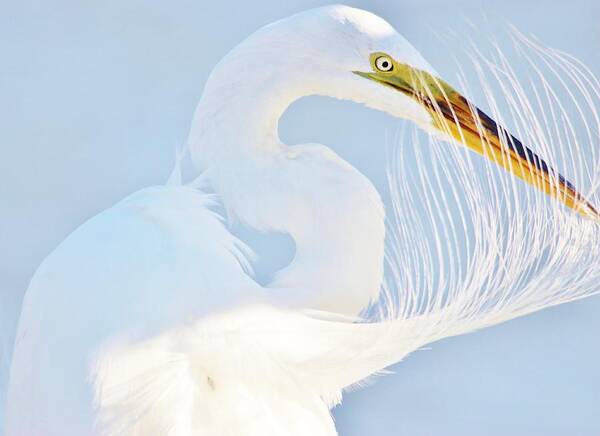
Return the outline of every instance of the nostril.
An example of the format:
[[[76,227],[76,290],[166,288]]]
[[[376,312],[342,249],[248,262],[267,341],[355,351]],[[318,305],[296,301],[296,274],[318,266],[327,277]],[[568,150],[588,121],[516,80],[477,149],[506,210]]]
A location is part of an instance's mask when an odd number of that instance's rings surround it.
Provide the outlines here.
[[[215,390],[215,387],[213,379],[209,376],[207,376],[206,381],[209,387],[213,390]]]

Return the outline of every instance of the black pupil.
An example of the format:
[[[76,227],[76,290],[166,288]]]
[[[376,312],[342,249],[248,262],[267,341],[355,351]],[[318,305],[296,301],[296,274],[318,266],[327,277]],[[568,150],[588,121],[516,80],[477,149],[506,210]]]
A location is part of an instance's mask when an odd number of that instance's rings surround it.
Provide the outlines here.
[[[382,63],[382,67],[385,69],[387,69],[389,65],[388,61],[383,61]]]

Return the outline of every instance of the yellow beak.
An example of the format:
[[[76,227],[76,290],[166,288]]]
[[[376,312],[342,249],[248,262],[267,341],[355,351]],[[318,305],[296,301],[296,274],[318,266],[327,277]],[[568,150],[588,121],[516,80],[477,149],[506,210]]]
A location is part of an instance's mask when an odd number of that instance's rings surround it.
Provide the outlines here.
[[[395,89],[418,101],[431,115],[434,127],[474,151],[484,156],[514,175],[560,201],[583,216],[600,220],[600,212],[578,192],[572,184],[548,165],[545,161],[508,132],[482,111],[477,108],[445,82],[423,71],[414,69],[406,64],[400,64],[381,53],[374,53],[371,57],[373,72],[354,72],[359,75]],[[393,63],[393,68],[387,71],[377,70],[376,60],[382,56]]]

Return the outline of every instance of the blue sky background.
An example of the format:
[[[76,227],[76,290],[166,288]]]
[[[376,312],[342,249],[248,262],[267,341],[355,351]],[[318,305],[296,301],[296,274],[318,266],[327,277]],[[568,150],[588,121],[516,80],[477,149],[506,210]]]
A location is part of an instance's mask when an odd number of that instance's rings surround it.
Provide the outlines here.
[[[64,0],[42,1],[3,2],[0,14],[0,148],[0,327],[9,337],[14,330],[19,302],[37,265],[77,225],[136,189],[163,182],[171,170],[175,147],[185,140],[192,114],[210,69],[229,49],[258,27],[298,11],[330,2],[302,0],[254,0],[250,2],[172,0],[160,2],[143,0],[97,1]],[[468,336],[445,340],[393,367],[397,374],[378,379],[371,387],[346,395],[344,405],[334,411],[341,435],[600,435],[600,297],[555,308]],[[430,1],[385,0],[345,2],[369,10],[386,18],[417,47],[443,77],[456,78],[453,56],[435,34],[462,33],[469,19],[482,34],[496,34],[509,23],[549,44],[575,55],[600,74],[600,6],[594,0],[548,1]],[[387,116],[348,103],[313,97],[296,103],[282,120],[282,137],[291,142],[317,141],[328,145],[370,177],[378,187],[384,188],[385,145],[400,123]],[[272,242],[254,235],[252,239],[260,252]],[[278,260],[273,256],[264,259],[263,268]]]

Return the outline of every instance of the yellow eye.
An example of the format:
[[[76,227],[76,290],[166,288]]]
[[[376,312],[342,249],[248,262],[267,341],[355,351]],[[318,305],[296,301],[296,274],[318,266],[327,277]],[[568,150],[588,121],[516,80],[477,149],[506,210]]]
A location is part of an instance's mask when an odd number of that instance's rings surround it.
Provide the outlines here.
[[[386,56],[379,56],[375,61],[375,65],[378,70],[384,72],[388,72],[392,70],[393,68],[393,63],[390,57]]]

